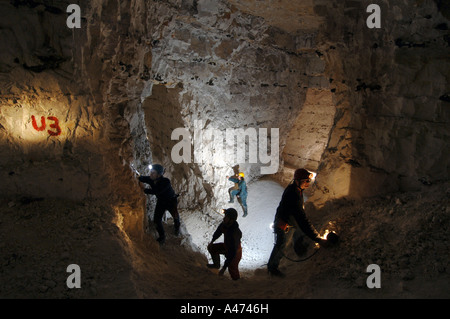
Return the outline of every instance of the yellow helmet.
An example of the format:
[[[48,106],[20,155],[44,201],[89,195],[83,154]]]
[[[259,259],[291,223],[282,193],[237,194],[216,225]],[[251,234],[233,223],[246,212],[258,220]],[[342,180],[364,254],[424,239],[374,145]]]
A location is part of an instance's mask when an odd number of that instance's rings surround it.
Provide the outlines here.
[[[241,172],[238,174],[239,176],[244,178],[245,176],[243,172]]]

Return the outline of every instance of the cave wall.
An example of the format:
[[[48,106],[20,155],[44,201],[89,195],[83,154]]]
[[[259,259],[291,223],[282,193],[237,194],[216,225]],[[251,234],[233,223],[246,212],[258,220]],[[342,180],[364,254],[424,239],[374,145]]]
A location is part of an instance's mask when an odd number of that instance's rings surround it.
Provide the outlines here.
[[[66,8],[72,1],[61,1],[55,4],[51,1],[11,1],[1,3],[1,16],[0,35],[3,43],[0,58],[1,83],[0,138],[1,191],[4,196],[69,198],[78,200],[102,198],[114,207],[124,228],[131,234],[139,235],[142,231],[142,226],[145,207],[145,199],[131,167],[144,171],[144,161],[151,160],[151,152],[145,134],[144,114],[141,109],[141,96],[146,70],[149,66],[148,46],[143,42],[144,3],[121,3],[117,1],[80,1],[82,28],[69,29],[66,24]]]
[[[213,129],[224,134],[226,129],[279,128],[280,172],[287,166],[317,166],[318,172],[313,200],[318,203],[344,196],[363,197],[391,191],[417,189],[428,183],[448,178],[449,111],[448,102],[449,55],[448,6],[442,1],[380,1],[382,22],[381,29],[370,29],[365,25],[367,1],[281,1],[277,2],[188,0],[152,1],[98,1],[79,1],[82,12],[82,29],[70,29],[65,26],[67,1],[13,1],[0,3],[0,37],[4,45],[0,55],[0,138],[1,192],[5,195],[74,198],[108,198],[123,215],[126,228],[139,233],[146,202],[134,172],[148,173],[147,164],[156,161],[164,163],[177,191],[182,194],[180,206],[187,209],[215,209],[226,203],[229,184],[225,179],[238,164],[250,180],[260,177],[263,163],[241,163],[225,159],[236,147],[233,142],[221,150],[214,139],[205,138],[202,144],[206,160],[199,163],[173,163],[170,150],[177,142],[168,134],[178,127],[187,129],[192,137],[197,130]],[[319,143],[319,150],[310,155],[300,147],[310,150]],[[326,125],[323,121],[322,105],[326,105]],[[316,140],[309,134],[315,130],[321,136]],[[320,91],[315,101],[307,98]]]
[[[343,1],[320,5],[319,13],[327,18],[320,33],[319,50],[325,57],[334,100],[337,110],[329,142],[321,160],[316,183],[316,193],[312,200],[321,203],[331,198],[348,197],[364,197],[396,191],[420,190],[425,185],[449,178],[449,118],[448,85],[450,72],[449,63],[449,7],[444,2],[434,1],[379,1],[381,12],[381,29],[368,29],[365,23],[369,14],[363,14],[370,1]]]
[[[284,170],[289,167],[295,170],[296,168],[303,167],[311,171],[316,172],[319,166],[322,155],[327,146],[336,111],[336,108],[333,103],[333,93],[328,89],[308,89],[305,101],[303,107],[287,137],[287,141],[283,150]],[[292,174],[290,174],[287,179],[292,180]]]
[[[330,84],[324,75],[325,65],[323,58],[315,52],[314,43],[315,31],[310,24],[298,26],[293,34],[288,33],[292,24],[280,24],[267,22],[270,6],[254,15],[252,7],[242,6],[245,2],[223,1],[182,1],[178,7],[174,1],[169,4],[158,3],[154,5],[155,15],[159,17],[160,24],[153,36],[151,73],[153,79],[144,91],[151,100],[152,88],[163,85],[170,90],[177,88],[179,97],[177,105],[180,109],[182,123],[176,122],[189,131],[193,148],[189,165],[167,162],[168,150],[165,155],[168,174],[177,180],[184,196],[180,198],[182,207],[190,207],[198,201],[205,210],[209,207],[216,209],[228,201],[227,190],[231,185],[225,177],[232,174],[237,165],[246,175],[246,180],[250,181],[263,175],[261,168],[269,166],[259,160],[252,164],[247,153],[246,161],[230,160],[228,156],[237,152],[238,148],[250,149],[249,140],[243,145],[235,145],[227,140],[224,148],[218,147],[216,139],[204,137],[201,149],[204,153],[204,160],[196,163],[193,152],[199,149],[194,140],[197,129],[203,132],[210,130],[219,131],[225,136],[227,129],[266,129],[269,135],[273,127],[279,129],[278,165],[272,174],[283,170],[283,158],[281,154],[290,132],[303,107],[308,89],[327,90]],[[161,107],[162,117],[168,119],[172,111],[170,107]],[[160,145],[173,147],[174,142],[168,140],[166,132],[166,141]],[[155,148],[162,148],[156,140]],[[308,11],[308,17],[315,14]],[[267,143],[272,142],[270,134]],[[307,15],[301,10],[302,17]],[[186,174],[191,180],[185,179]]]
[[[1,178],[0,191],[4,196],[17,195],[35,197],[54,197],[80,199],[91,197],[105,196],[109,191],[107,187],[108,176],[100,169],[106,165],[100,145],[105,143],[105,127],[100,108],[79,76],[76,65],[81,60],[77,52],[77,39],[67,27],[64,3],[58,7],[36,3],[24,4],[20,2],[2,2],[0,12],[0,34],[2,45],[0,60],[0,154]]]

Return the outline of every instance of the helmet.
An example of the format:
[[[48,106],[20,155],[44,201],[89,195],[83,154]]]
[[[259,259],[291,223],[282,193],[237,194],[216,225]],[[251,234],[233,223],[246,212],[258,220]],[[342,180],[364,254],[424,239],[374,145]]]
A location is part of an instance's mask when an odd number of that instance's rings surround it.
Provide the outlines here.
[[[294,180],[299,180],[312,178],[312,173],[306,170],[307,169],[299,168],[301,169],[297,169],[294,174]]]
[[[245,177],[245,174],[242,172],[241,171],[238,175],[243,178]]]
[[[159,175],[163,175],[164,173],[164,167],[162,165],[158,164],[154,164],[152,165],[151,166],[151,170],[152,170],[156,171]]]
[[[229,208],[224,211],[224,215],[229,217],[231,219],[235,221],[237,220],[238,215],[237,211],[233,208]]]

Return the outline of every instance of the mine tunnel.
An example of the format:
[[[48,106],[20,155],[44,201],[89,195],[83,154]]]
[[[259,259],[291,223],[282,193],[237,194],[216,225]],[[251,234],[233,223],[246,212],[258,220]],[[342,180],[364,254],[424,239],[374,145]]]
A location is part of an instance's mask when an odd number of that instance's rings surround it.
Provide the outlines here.
[[[443,1],[379,1],[375,8],[367,1],[309,0],[253,1],[249,0],[85,1],[33,1],[4,1],[0,3],[0,212],[1,283],[0,298],[355,298],[448,298],[449,264],[448,246],[449,206],[449,148],[450,7]],[[267,263],[274,244],[274,217],[283,194],[298,168],[305,168],[315,176],[303,196],[306,215],[320,234],[332,230],[339,234],[338,244],[319,248],[306,237],[304,256],[299,256],[290,242],[280,265],[287,277],[279,280],[267,274]],[[236,282],[206,267],[211,258],[206,247],[224,217],[221,209],[236,208],[242,238],[241,280]],[[148,176],[153,164],[161,164],[177,195],[182,232],[175,237],[173,217],[166,211],[162,222],[168,235],[164,245],[159,245],[153,220],[157,199],[145,193],[138,176]],[[226,178],[242,172],[248,188],[248,215],[243,217],[242,201],[229,202],[229,189],[235,185]],[[367,266],[376,264],[382,272],[381,288],[369,287]],[[70,264],[81,268],[80,287],[69,286]]]

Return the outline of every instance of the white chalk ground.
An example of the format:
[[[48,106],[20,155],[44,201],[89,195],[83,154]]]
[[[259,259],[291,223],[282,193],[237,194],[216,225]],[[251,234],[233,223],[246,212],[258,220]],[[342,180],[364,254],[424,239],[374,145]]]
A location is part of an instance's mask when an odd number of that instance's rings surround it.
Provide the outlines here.
[[[243,235],[242,240],[242,248],[243,252],[241,261],[239,265],[240,269],[244,271],[264,267],[268,260],[273,247],[274,240],[273,231],[270,227],[273,221],[276,210],[284,190],[280,184],[270,180],[259,180],[248,185],[248,196],[247,200],[248,210],[248,215],[243,219],[243,210],[237,200],[232,204],[228,204],[225,208],[234,207],[239,213],[238,222]],[[195,212],[187,216],[183,216],[183,221],[187,231],[190,235],[193,243],[199,251],[209,257],[207,250],[207,245],[211,241],[212,235],[222,220],[222,216],[217,214],[217,221],[211,221],[204,216],[204,212]],[[223,242],[223,235],[215,242],[218,243]]]

